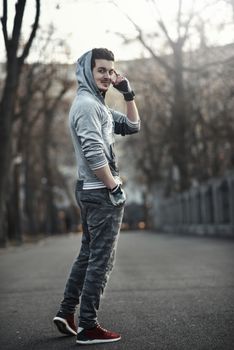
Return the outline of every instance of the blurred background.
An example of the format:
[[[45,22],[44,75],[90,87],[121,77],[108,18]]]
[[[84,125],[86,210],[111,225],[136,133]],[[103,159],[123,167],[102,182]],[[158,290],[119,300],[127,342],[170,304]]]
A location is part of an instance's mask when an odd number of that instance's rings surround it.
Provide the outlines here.
[[[75,159],[68,128],[68,112],[77,89],[75,67],[77,58],[86,51],[96,47],[107,47],[115,53],[117,71],[128,77],[135,92],[142,123],[141,132],[131,137],[116,137],[118,161],[128,198],[123,225],[123,229],[151,229],[162,232],[234,235],[234,0],[138,0],[101,1],[85,0],[2,0],[0,6],[1,25],[0,58],[0,245],[4,247],[8,242],[19,243],[42,236],[68,232],[81,232],[79,211],[74,198],[74,190],[77,174]],[[107,97],[108,106],[124,111],[124,105],[121,95],[111,89]]]

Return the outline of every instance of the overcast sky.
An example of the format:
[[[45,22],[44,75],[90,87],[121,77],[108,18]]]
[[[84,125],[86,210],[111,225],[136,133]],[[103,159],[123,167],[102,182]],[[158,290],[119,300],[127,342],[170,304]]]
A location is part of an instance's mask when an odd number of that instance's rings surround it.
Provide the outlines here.
[[[108,1],[102,0],[42,0],[40,23],[41,28],[46,29],[48,25],[52,23],[56,30],[55,37],[66,40],[67,45],[70,47],[70,57],[71,61],[75,61],[82,53],[94,47],[107,47],[114,51],[117,60],[130,59],[144,55],[144,51],[139,44],[123,45],[123,39],[114,33],[118,32],[134,38],[135,32],[134,28],[126,18],[123,12],[125,12],[146,32],[154,32],[156,28],[155,24],[158,17],[159,13],[165,21],[172,36],[175,34],[175,21],[178,4],[178,0],[158,0],[158,13],[151,5],[151,1],[143,0],[117,0],[120,10]],[[219,45],[234,41],[234,36],[233,21],[231,7],[228,9],[223,0],[219,1],[219,5],[211,6],[200,12],[207,23],[207,33],[210,45]],[[27,0],[23,31],[26,38],[35,12],[35,0]],[[186,16],[191,8],[192,2],[196,9],[202,9],[206,0],[183,0],[184,15]],[[9,0],[9,29],[12,28],[12,23],[14,11],[14,0]],[[4,54],[3,38],[1,32],[0,47],[0,60],[4,59],[3,52]],[[154,45],[158,45],[159,50],[163,48],[163,41],[158,38]],[[224,19],[227,24],[225,28],[220,25]],[[193,38],[194,45],[196,45],[197,39],[195,34]],[[0,6],[0,10],[2,14],[2,0]],[[209,1],[214,4],[214,0]],[[33,57],[31,50],[31,58]]]

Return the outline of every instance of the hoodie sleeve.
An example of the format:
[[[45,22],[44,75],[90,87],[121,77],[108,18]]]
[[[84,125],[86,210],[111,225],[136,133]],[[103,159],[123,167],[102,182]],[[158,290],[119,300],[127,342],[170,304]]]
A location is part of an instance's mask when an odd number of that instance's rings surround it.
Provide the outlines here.
[[[108,164],[104,151],[102,135],[102,127],[100,118],[98,113],[96,109],[92,106],[88,108],[86,106],[85,110],[81,111],[74,116],[74,127],[79,141],[84,155],[89,165],[91,170],[95,170],[100,168]]]
[[[113,117],[114,123],[114,130],[115,134],[119,134],[123,136],[130,134],[137,133],[140,129],[140,121],[136,122],[132,122],[128,119],[126,115],[112,109],[110,109],[111,112]]]

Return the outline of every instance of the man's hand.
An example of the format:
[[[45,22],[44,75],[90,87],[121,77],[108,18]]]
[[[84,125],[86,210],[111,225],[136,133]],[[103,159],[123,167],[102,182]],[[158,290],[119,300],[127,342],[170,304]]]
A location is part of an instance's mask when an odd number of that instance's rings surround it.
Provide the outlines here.
[[[120,206],[124,204],[126,200],[126,196],[124,190],[120,187],[122,186],[118,184],[118,185],[111,190],[109,190],[109,196],[111,201],[114,206]]]
[[[118,74],[117,73],[117,77],[115,81],[116,82],[112,82],[114,88],[116,88],[119,92],[123,94],[125,100],[127,101],[131,101],[133,100],[135,95],[133,90],[132,90],[129,82],[127,78],[125,77],[123,77]]]

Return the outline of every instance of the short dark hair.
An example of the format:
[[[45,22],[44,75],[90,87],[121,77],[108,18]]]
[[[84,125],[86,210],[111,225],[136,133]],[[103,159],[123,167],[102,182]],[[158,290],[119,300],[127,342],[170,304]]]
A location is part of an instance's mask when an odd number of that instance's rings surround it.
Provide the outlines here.
[[[114,56],[113,52],[105,48],[96,48],[92,49],[91,67],[92,70],[95,66],[95,59],[104,59],[110,61],[114,61]]]

